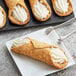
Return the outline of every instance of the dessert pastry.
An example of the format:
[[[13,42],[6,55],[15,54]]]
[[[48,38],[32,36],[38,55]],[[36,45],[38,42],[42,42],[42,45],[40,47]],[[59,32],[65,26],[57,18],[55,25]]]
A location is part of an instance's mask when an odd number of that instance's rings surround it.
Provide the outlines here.
[[[29,12],[27,8],[25,2],[24,4],[24,0],[5,0],[6,3],[9,9],[9,19],[10,19],[12,23],[20,25],[23,25],[28,23],[30,18]]]
[[[56,46],[53,46],[49,44],[42,42],[40,42],[34,39],[29,38],[25,38],[23,39],[15,40],[13,43],[12,48],[11,46],[11,51],[16,53],[25,55],[37,60],[39,60],[46,63],[51,65],[55,67],[56,68],[62,69],[63,68],[68,64],[68,59],[63,50],[60,48]]]
[[[0,29],[4,27],[6,22],[6,14],[3,8],[0,6]]]
[[[34,16],[38,21],[44,21],[48,20],[51,16],[51,12],[52,14],[51,9],[49,5],[46,0],[29,0],[30,5]]]
[[[70,0],[52,0],[52,2],[53,8],[56,14],[60,16],[67,16],[71,14],[73,10],[73,8],[72,4]]]

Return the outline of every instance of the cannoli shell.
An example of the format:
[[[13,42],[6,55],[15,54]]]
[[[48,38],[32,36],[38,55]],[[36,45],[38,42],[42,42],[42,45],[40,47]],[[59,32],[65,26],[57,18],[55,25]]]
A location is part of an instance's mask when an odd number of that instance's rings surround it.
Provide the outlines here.
[[[70,15],[73,11],[73,9],[72,2],[69,0],[67,0],[69,4],[68,10],[69,11],[65,13],[61,13],[56,10],[55,5],[55,0],[52,0],[53,10],[54,8],[55,13],[59,16],[66,16]]]
[[[4,20],[3,23],[0,27],[0,29],[4,27],[6,23],[6,14],[3,8],[0,6],[0,10],[1,10],[4,16]]]
[[[34,6],[37,1],[38,0],[29,0],[30,5],[32,10],[32,12],[36,20],[37,19],[39,21],[44,21],[48,20],[51,16],[52,12],[50,7],[46,0],[41,0],[43,1],[42,4],[44,4],[47,8],[49,11],[49,13],[47,17],[43,19],[39,19],[39,18],[35,16],[34,11]]]
[[[28,23],[30,19],[30,17],[29,12],[25,3],[24,0],[5,0],[6,4],[7,5],[9,9],[9,13],[8,13],[10,21],[15,24],[19,25],[23,25]],[[25,22],[21,22],[17,20],[13,17],[13,12],[14,8],[16,5],[20,5],[21,6],[25,9],[27,13],[27,17],[28,17],[26,21]]]
[[[28,38],[30,39],[30,43],[17,47],[13,47],[12,46],[11,51],[16,53],[25,55],[37,60],[44,62],[55,67],[56,68],[62,69],[63,68],[67,65],[68,61],[66,61],[62,64],[56,63],[53,62],[51,55],[50,48],[52,47],[61,49],[62,52],[63,50],[62,49],[56,46],[53,46],[46,43],[40,42],[34,39]]]

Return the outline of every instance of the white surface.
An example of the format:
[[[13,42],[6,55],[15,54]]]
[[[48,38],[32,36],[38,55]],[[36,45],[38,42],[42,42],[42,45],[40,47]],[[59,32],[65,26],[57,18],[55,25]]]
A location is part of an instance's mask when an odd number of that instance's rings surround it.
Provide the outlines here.
[[[13,58],[22,75],[23,76],[42,76],[53,73],[58,71],[60,70],[58,70],[53,67],[51,67],[51,66],[39,61],[37,61],[28,57],[21,55],[16,54],[11,52],[10,49],[12,45],[12,41],[18,39],[20,38],[16,38],[17,39],[14,39],[10,41],[9,40],[6,44],[9,52]],[[38,31],[27,35],[22,37],[19,37],[21,38],[30,37],[36,39],[40,41],[43,41],[48,43],[51,44],[55,43],[56,46],[57,44],[56,43],[58,36],[56,32],[55,31],[51,32],[51,36],[49,33],[48,37],[45,33],[45,29]],[[74,62],[71,56],[68,51],[63,44],[63,42],[61,45],[57,45],[59,46],[64,50],[69,59],[69,62],[67,66],[68,67],[74,64]]]

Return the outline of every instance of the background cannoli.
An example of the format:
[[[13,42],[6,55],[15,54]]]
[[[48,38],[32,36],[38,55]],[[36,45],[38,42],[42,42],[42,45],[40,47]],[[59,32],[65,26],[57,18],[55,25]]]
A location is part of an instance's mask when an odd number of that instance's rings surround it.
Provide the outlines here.
[[[0,29],[4,27],[6,22],[6,14],[3,8],[0,6]]]
[[[10,19],[12,23],[16,24],[21,25],[28,23],[30,18],[29,12],[27,8],[25,2],[24,4],[24,0],[5,0],[6,3],[9,9],[9,19]]]
[[[32,10],[32,12],[35,18],[39,21],[44,21],[48,20],[51,16],[52,12],[51,13],[51,9],[49,5],[46,0],[29,0],[30,5]]]
[[[52,2],[53,8],[56,14],[60,16],[67,16],[71,14],[73,10],[73,6],[72,5],[71,0],[52,0]]]

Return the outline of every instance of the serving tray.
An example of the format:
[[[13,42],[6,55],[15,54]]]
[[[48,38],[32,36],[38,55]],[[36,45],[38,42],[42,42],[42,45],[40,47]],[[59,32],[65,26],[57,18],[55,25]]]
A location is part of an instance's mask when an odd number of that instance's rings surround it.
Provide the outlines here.
[[[4,28],[0,29],[0,31],[11,30],[21,28],[25,28],[35,26],[35,27],[38,26],[45,26],[55,24],[64,22],[74,17],[74,13],[73,13],[70,15],[66,17],[60,17],[55,14],[52,8],[52,5],[51,0],[47,0],[47,1],[49,4],[52,10],[52,14],[51,18],[47,21],[43,22],[40,22],[35,19],[33,15],[28,1],[30,0],[25,0],[25,2],[29,10],[30,14],[30,19],[29,23],[23,26],[16,25],[10,22],[10,20],[8,18],[8,9],[6,5],[4,0],[0,0],[0,5],[5,9],[7,16],[7,22]]]

